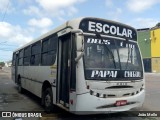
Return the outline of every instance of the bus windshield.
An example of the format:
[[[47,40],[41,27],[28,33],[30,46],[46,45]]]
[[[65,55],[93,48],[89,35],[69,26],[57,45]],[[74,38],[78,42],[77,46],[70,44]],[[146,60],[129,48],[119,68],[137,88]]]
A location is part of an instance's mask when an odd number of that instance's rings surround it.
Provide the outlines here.
[[[137,43],[124,40],[117,39],[113,38],[103,37],[104,38],[99,38],[91,36],[85,36],[85,41],[84,45],[85,51],[84,59],[85,73],[86,79],[96,79],[115,78],[113,79],[120,78],[132,78],[142,77],[142,66],[141,59]]]

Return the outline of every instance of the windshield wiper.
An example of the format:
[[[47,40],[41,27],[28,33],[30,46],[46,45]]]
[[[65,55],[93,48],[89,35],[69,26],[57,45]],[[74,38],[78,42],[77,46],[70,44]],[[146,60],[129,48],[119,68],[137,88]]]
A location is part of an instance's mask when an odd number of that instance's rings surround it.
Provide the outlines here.
[[[126,39],[128,46],[128,56],[126,66],[125,68],[127,71],[129,59],[130,51],[128,39]]]
[[[100,38],[101,41],[105,47],[109,52],[112,57],[113,63],[116,70],[116,64],[114,56],[112,52],[108,47],[103,40],[103,39],[100,34],[96,34],[97,38]]]

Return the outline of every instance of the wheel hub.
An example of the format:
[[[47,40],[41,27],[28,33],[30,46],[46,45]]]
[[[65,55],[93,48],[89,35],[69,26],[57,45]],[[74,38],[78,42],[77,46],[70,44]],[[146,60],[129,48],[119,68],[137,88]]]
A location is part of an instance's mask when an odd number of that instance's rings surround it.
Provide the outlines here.
[[[51,104],[51,98],[49,94],[47,94],[45,98],[45,105],[48,106]]]

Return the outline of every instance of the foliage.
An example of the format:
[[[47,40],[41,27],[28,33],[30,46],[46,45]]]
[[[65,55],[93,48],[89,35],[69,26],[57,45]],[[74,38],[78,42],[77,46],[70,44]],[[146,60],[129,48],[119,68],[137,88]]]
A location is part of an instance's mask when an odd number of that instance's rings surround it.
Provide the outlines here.
[[[0,62],[0,66],[2,67],[6,64],[4,62]]]

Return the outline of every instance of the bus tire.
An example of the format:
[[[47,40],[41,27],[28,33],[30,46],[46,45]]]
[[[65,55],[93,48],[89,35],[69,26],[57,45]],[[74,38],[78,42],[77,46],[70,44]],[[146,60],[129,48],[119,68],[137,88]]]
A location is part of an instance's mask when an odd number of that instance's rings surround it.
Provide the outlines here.
[[[22,94],[24,92],[24,88],[23,90],[21,83],[21,78],[19,76],[18,81],[18,92]]]
[[[45,111],[46,113],[50,113],[53,112],[53,98],[52,89],[51,88],[47,88],[44,92],[43,98],[44,96],[43,101],[44,99],[44,105]]]

